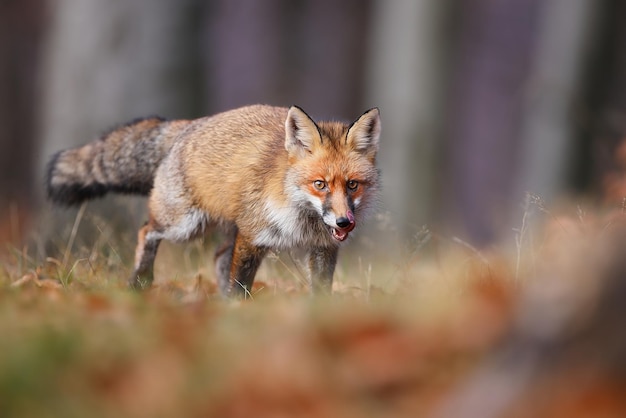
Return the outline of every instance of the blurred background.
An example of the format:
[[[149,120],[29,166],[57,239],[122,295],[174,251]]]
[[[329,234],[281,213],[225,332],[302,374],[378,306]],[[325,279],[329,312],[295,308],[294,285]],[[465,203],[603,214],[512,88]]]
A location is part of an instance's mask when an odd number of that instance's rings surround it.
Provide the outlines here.
[[[265,0],[5,0],[0,3],[0,241],[18,245],[34,235],[54,234],[55,226],[71,224],[77,212],[62,215],[43,202],[43,177],[46,161],[55,151],[87,142],[113,126],[139,116],[158,115],[168,118],[194,118],[248,104],[299,105],[316,119],[353,119],[372,106],[380,107],[384,127],[379,160],[384,180],[380,209],[392,239],[411,240],[423,225],[461,238],[478,247],[491,245],[519,224],[526,192],[537,194],[549,205],[566,195],[619,205],[626,194],[622,171],[626,165],[626,72],[626,2],[620,0]],[[126,203],[109,198],[89,208],[125,222],[140,223],[145,217],[139,200]]]

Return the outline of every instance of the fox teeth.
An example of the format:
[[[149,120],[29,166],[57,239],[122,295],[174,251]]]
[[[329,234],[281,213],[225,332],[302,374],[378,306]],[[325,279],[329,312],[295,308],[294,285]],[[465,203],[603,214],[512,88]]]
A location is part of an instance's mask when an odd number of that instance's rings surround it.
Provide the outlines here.
[[[348,234],[348,231],[343,230],[339,230],[335,228],[332,228],[332,234],[335,239],[339,241],[343,241],[347,238]]]

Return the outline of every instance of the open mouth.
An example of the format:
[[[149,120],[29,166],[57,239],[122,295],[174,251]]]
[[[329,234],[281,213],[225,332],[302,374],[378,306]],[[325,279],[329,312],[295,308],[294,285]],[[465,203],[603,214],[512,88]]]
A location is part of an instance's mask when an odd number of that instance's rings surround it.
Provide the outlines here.
[[[355,225],[355,223],[351,223],[348,227],[344,228],[342,228],[330,227],[333,238],[340,242],[346,240],[350,232],[354,229]]]

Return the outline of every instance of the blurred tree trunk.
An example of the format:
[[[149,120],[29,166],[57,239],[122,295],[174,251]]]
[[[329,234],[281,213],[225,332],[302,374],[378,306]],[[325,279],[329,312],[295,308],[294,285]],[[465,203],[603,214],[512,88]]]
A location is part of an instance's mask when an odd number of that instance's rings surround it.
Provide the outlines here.
[[[569,172],[572,166],[575,154],[575,139],[582,126],[576,117],[580,112],[576,107],[580,97],[585,60],[588,56],[591,38],[598,2],[594,0],[546,0],[543,5],[537,36],[537,47],[534,53],[524,100],[522,126],[521,124],[522,146],[519,158],[521,165],[516,186],[513,190],[512,199],[514,203],[519,205],[526,191],[540,195],[548,204],[570,185]],[[511,207],[513,215],[521,219],[520,211]]]
[[[287,0],[269,0],[261,2],[253,0],[215,0],[205,16],[205,62],[207,70],[206,98],[211,113],[250,104],[261,103],[288,106],[294,104],[300,105],[315,118],[329,118],[340,119],[357,117],[362,105],[363,80],[370,1],[350,0],[339,2],[328,0],[313,0],[298,2]]]
[[[204,54],[206,73],[206,100],[208,104],[209,114],[251,104],[261,103],[279,105],[281,96],[279,95],[281,79],[285,74],[281,69],[281,0],[269,0],[261,2],[254,0],[215,0],[205,15]]]
[[[0,244],[8,241],[16,245],[20,242],[29,222],[33,209],[34,198],[36,194],[33,189],[34,183],[34,174],[31,169],[36,160],[36,112],[38,108],[36,94],[39,71],[39,52],[47,21],[47,3],[36,0],[0,2],[0,172]]]
[[[586,190],[599,188],[603,190],[607,199],[614,202],[621,202],[626,196],[626,115],[626,2],[619,0],[603,0],[594,3],[599,11],[595,29],[596,36],[593,41],[582,98],[581,114],[586,122],[582,135],[582,147],[578,148],[577,163],[573,176],[577,186]],[[583,169],[591,154],[592,162],[590,169]],[[619,179],[618,184],[614,184],[615,177]]]
[[[301,14],[303,32],[301,36],[302,41],[295,51],[308,51],[301,56],[305,59],[299,63],[302,71],[296,79],[296,88],[293,100],[316,117],[326,119],[353,120],[367,109],[363,108],[364,94],[365,57],[368,38],[369,21],[371,4],[370,0],[312,0],[306,2]],[[377,103],[365,103],[366,108],[374,107]]]
[[[433,215],[434,175],[437,165],[436,145],[440,135],[442,86],[444,82],[442,47],[444,43],[442,18],[448,4],[439,0],[380,0],[375,2],[372,14],[376,19],[372,28],[370,58],[366,85],[369,103],[380,107],[383,128],[382,133],[380,156],[383,184],[381,209],[389,217],[385,236],[389,238],[397,237],[402,241],[412,237],[422,225],[431,221]]]
[[[195,64],[198,54],[197,0],[164,0],[156,2],[148,0],[58,0],[53,3],[52,23],[44,57],[41,138],[41,152],[39,160],[39,178],[43,177],[43,172],[47,159],[58,150],[83,144],[98,137],[102,132],[116,125],[137,117],[157,114],[168,118],[189,117],[198,114],[197,73]],[[136,226],[144,217],[143,206],[127,199],[109,198],[89,204],[89,214],[105,214],[111,225]],[[54,235],[63,226],[70,226],[76,211],[54,211],[56,221],[44,220],[48,235]],[[99,232],[82,227],[86,234]]]
[[[463,2],[458,31],[459,43],[457,62],[453,63],[452,90],[449,99],[446,159],[449,165],[442,184],[446,222],[457,234],[461,233],[476,246],[493,242],[501,225],[508,220],[508,209],[512,201],[520,198],[512,195],[521,141],[519,129],[524,96],[538,25],[541,0],[472,0]]]

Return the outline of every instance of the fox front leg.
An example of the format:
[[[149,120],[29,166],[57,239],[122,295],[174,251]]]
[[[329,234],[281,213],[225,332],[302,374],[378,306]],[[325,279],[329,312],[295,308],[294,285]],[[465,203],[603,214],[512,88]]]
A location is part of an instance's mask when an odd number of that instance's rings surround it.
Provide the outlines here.
[[[215,271],[220,294],[225,297],[229,295],[231,286],[230,275],[234,243],[237,235],[237,229],[229,233],[226,240],[215,252]]]
[[[338,247],[320,247],[311,249],[307,255],[308,259],[309,275],[312,290],[314,294],[328,294],[332,293],[333,277],[338,255]]]
[[[148,223],[138,231],[138,243],[136,249],[134,270],[128,282],[129,287],[136,290],[141,290],[149,288],[153,280],[153,274],[154,260],[161,240],[151,223]]]
[[[266,249],[252,245],[252,243],[236,231],[233,238],[216,253],[216,271],[220,293],[225,297],[230,297],[249,298],[256,273],[266,253]]]

